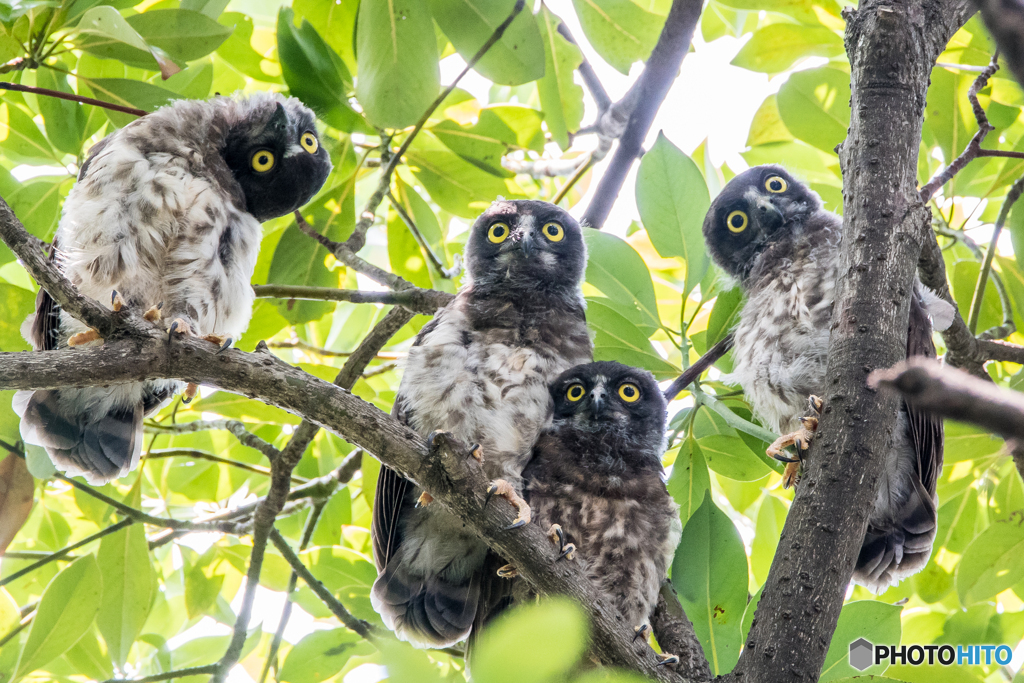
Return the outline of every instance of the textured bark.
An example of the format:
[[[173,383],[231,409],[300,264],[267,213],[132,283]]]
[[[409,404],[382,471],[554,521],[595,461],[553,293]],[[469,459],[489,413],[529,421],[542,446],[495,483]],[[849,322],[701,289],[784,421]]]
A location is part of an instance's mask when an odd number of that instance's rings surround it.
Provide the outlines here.
[[[931,218],[917,194],[916,171],[926,93],[934,60],[970,12],[962,1],[906,0],[895,2],[868,0],[847,14],[846,45],[851,64],[852,93],[850,130],[839,154],[844,176],[844,237],[829,352],[824,414],[792,506],[736,674],[758,682],[818,680],[862,540],[897,415],[898,397],[870,391],[865,381],[870,369],[889,367],[904,358],[912,281]]]

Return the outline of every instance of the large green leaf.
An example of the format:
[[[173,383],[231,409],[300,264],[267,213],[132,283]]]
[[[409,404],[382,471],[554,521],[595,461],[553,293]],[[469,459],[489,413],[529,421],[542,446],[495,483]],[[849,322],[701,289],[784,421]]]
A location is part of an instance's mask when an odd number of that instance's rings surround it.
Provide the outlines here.
[[[357,96],[366,116],[373,125],[390,128],[401,128],[416,123],[439,93],[440,85],[437,44],[432,22],[425,0],[391,0],[387,2],[360,2],[357,24],[358,81],[356,87]]]
[[[341,670],[352,656],[372,652],[372,648],[362,637],[346,628],[315,631],[302,638],[290,651],[280,671],[279,680],[289,683],[318,683],[335,675]]]
[[[821,26],[813,27],[787,23],[774,23],[759,29],[741,49],[731,64],[755,71],[773,74],[783,72],[791,67],[797,60],[813,56],[832,58],[843,53],[843,40],[835,31]]]
[[[757,583],[763,585],[768,575],[788,512],[788,508],[781,498],[770,495],[766,495],[759,506],[750,558],[752,573]]]
[[[337,0],[333,2],[324,2],[320,0],[293,0],[292,7],[297,14],[309,20],[334,51],[344,60],[350,72],[355,73],[357,67],[354,49],[354,40],[359,0]]]
[[[598,230],[584,228],[584,237],[588,251],[588,262],[586,272],[586,281],[598,289],[613,301],[638,310],[641,317],[640,328],[650,335],[661,325],[651,275],[641,256],[627,243],[620,238]]]
[[[103,588],[101,605],[96,617],[99,630],[103,635],[111,658],[120,668],[128,659],[129,651],[141,631],[149,614],[155,593],[158,589],[143,526],[136,524],[105,537],[101,542],[97,556],[98,565],[103,577]],[[125,503],[137,509],[141,508],[141,476],[126,498]]]
[[[848,73],[827,67],[793,73],[780,89],[777,95],[778,108],[785,125],[794,136],[826,152],[833,152],[834,148],[845,139],[850,120],[850,77]]]
[[[629,320],[602,301],[608,301],[597,298],[587,298],[587,323],[594,336],[594,360],[612,360],[649,370],[659,379],[669,379],[678,376],[680,369],[663,359],[657,352],[645,333]]]
[[[711,485],[708,469],[701,450],[694,439],[686,438],[681,442],[666,486],[670,494],[680,507],[680,516],[684,526],[698,509]]]
[[[731,8],[742,10],[751,10],[755,12],[776,12],[790,16],[805,24],[814,25],[820,25],[821,21],[817,12],[823,11],[839,19],[841,12],[840,4],[833,0],[718,0],[721,4]]]
[[[771,470],[757,457],[739,436],[718,434],[701,437],[698,442],[710,469],[721,475],[737,481],[755,481],[769,474]]]
[[[537,26],[528,5],[509,25],[502,36],[476,64],[475,69],[486,78],[497,84],[517,85],[537,80],[545,74],[543,43]],[[455,48],[467,61],[474,56],[511,12],[517,0],[430,0],[430,8],[433,17]]]
[[[679,257],[686,264],[686,284],[683,295],[688,294],[702,279],[710,263],[701,230],[710,202],[709,193],[702,174],[694,162],[660,132],[655,143],[643,157],[637,174],[636,189],[636,202],[645,228],[658,253],[664,258]]]
[[[151,10],[127,18],[127,22],[148,44],[164,51],[176,60],[184,62],[201,58],[216,50],[231,34],[232,29],[219,23],[214,19],[200,12],[183,9]]]
[[[116,9],[107,5],[100,5],[92,8],[83,14],[78,24],[80,36],[77,46],[82,50],[101,57],[117,60],[126,64],[152,70],[159,70],[165,78],[180,70],[169,55],[162,49],[148,43]]]
[[[83,105],[54,97],[41,96],[37,98],[40,113],[43,117],[46,134],[53,146],[63,152],[76,155],[80,152],[86,129],[87,116]],[[66,93],[73,94],[65,74],[49,69],[40,69],[36,71],[36,86]]]
[[[0,103],[0,142],[5,156],[20,162],[52,163],[59,158],[30,115],[20,107],[12,103]]]
[[[1009,518],[997,521],[987,528],[970,543],[965,550],[956,572],[956,588],[962,604],[967,605],[991,598],[1024,579],[1024,563],[1020,562],[1024,554],[1024,524],[1018,511]]]
[[[650,13],[631,0],[572,0],[585,36],[601,57],[622,74],[628,74],[633,63],[647,59],[657,41],[666,17]]]
[[[578,47],[569,42],[558,33],[557,28],[562,20],[547,9],[543,3],[537,19],[544,44],[545,62],[544,76],[537,83],[540,102],[548,129],[554,141],[564,150],[569,147],[569,134],[579,130],[584,111],[582,87],[574,83],[574,73],[584,59]]]
[[[842,679],[850,676],[880,674],[884,672],[888,666],[887,662],[872,666],[861,672],[849,665],[849,644],[860,638],[865,638],[873,643],[886,644],[896,644],[900,642],[902,629],[900,616],[903,607],[872,600],[862,600],[848,603],[843,606],[819,679],[822,683]]]
[[[101,605],[102,576],[94,555],[87,554],[74,561],[55,576],[43,592],[11,680],[44,666],[73,646],[91,625]]]
[[[672,583],[676,588],[686,613],[692,623],[714,675],[723,675],[732,669],[738,658],[741,642],[740,626],[747,603],[747,560],[742,541],[732,521],[712,502],[711,491],[707,491],[703,502],[686,524],[672,567]]]

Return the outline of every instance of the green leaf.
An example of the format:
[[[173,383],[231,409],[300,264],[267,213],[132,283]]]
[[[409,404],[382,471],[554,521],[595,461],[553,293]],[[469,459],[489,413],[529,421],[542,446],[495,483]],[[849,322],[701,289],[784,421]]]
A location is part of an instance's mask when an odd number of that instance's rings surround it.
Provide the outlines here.
[[[358,552],[345,547],[324,547],[307,550],[301,556],[314,574],[330,590],[356,615],[369,618],[374,613],[369,600],[370,589],[377,575],[374,564]]]
[[[80,36],[77,47],[86,52],[110,59],[115,59],[125,64],[152,70],[159,70],[165,79],[180,69],[163,50],[147,43],[132,26],[114,7],[102,5],[90,9],[84,13],[78,24]],[[151,13],[147,12],[136,16],[144,16]]]
[[[88,554],[79,558],[59,572],[47,586],[43,593],[11,679],[16,680],[22,675],[35,671],[62,654],[77,642],[91,625],[100,607],[101,599],[102,576],[94,555]]]
[[[742,292],[739,287],[734,287],[721,293],[717,296],[708,320],[706,342],[709,347],[717,343],[733,328],[743,307],[743,299]]]
[[[544,76],[536,82],[540,101],[548,129],[554,141],[564,150],[569,148],[569,133],[579,131],[584,111],[582,87],[574,83],[574,73],[584,59],[578,47],[564,39],[556,30],[562,20],[547,9],[543,3],[537,19],[544,44],[545,62]]]
[[[98,627],[107,645],[111,659],[121,668],[128,659],[129,651],[142,629],[149,614],[158,586],[150,558],[143,525],[135,524],[103,538],[97,554],[97,562],[103,577],[103,586],[101,606],[96,618]],[[125,499],[125,503],[137,509],[141,508],[141,476]]]
[[[37,98],[40,113],[43,117],[46,134],[53,146],[65,153],[76,155],[80,152],[85,133],[87,116],[83,105],[54,97],[41,96]],[[74,94],[67,81],[67,76],[59,72],[44,68],[36,71],[36,86],[71,94]]]
[[[151,112],[180,98],[177,93],[146,82],[116,78],[93,78],[87,84],[95,97],[124,106],[132,107]],[[135,120],[136,116],[108,110],[103,111],[115,126],[122,127]]]
[[[750,559],[752,572],[757,584],[763,585],[767,578],[788,512],[788,507],[783,500],[771,495],[766,495],[759,506]]]
[[[634,324],[610,307],[602,303],[601,298],[587,298],[587,323],[594,336],[594,360],[615,360],[625,364],[643,368],[649,370],[659,379],[669,379],[680,375],[680,369],[663,359],[657,352],[645,333]]]
[[[297,14],[309,20],[334,51],[344,60],[350,72],[354,73],[356,69],[356,60],[354,50],[354,40],[359,0],[342,0],[325,4],[322,0],[293,0],[292,7]]]
[[[280,76],[264,71],[264,65],[265,61],[264,56],[253,48],[252,41],[254,26],[252,18],[239,12],[225,12],[218,19],[218,23],[231,29],[232,33],[217,50],[217,55],[244,75],[260,81],[277,83],[281,81]],[[280,40],[278,50],[280,59]]]
[[[1024,551],[1024,523],[1018,511],[1008,519],[996,521],[973,540],[965,550],[956,571],[955,584],[962,604],[968,605],[991,598],[1024,579],[1024,564],[1020,560]]]
[[[722,675],[731,670],[737,661],[741,643],[740,625],[747,602],[747,561],[742,541],[733,523],[712,501],[711,492],[707,491],[701,505],[686,524],[672,567],[672,582],[678,592],[685,611],[692,623],[714,675]]]
[[[839,18],[841,14],[840,5],[834,0],[718,0],[721,4],[731,8],[742,10],[751,10],[755,12],[776,12],[790,16],[805,24],[814,25],[820,25],[821,21],[818,15],[818,11],[823,11],[835,18]]]
[[[1012,209],[1007,222],[1007,226],[1010,233],[1013,250],[1019,268],[1024,270],[1024,204],[1017,202]]]
[[[29,346],[20,333],[20,326],[24,321],[34,310],[35,294],[20,287],[0,282],[0,350],[7,352],[16,351],[31,350]]]
[[[622,74],[627,75],[633,63],[647,59],[658,39],[665,21],[665,17],[650,13],[631,0],[572,0],[585,36],[600,56]]]
[[[746,143],[748,147],[780,142],[788,142],[794,139],[782,121],[778,107],[776,94],[772,94],[766,98],[753,117]]]
[[[636,250],[619,237],[595,229],[584,228],[584,237],[588,252],[588,261],[585,280],[615,302],[637,309],[641,317],[640,328],[650,336],[661,326],[652,279],[646,264]]]
[[[278,53],[284,78],[292,93],[317,112],[320,118],[339,130],[350,132],[360,125],[361,117],[348,105],[347,94],[352,90],[352,78],[340,57],[331,49],[308,21],[303,20],[300,27],[295,27],[293,9],[283,6],[278,14],[277,29]]]
[[[785,125],[794,136],[824,151],[832,153],[835,147],[845,139],[850,120],[850,74],[831,68],[823,67],[793,73],[780,89],[777,95],[778,108]]]
[[[44,240],[51,240],[56,230],[60,215],[62,193],[62,187],[68,177],[40,177],[27,182],[7,197],[12,209],[30,233]]]
[[[551,598],[539,603],[521,605],[501,615],[484,629],[476,646],[473,662],[473,678],[490,683],[521,683],[525,681],[543,681],[562,680],[584,653],[587,642],[587,621],[579,607],[565,598]],[[517,643],[515,648],[508,647],[508,643]],[[522,653],[531,653],[527,658]]]
[[[302,638],[290,651],[280,671],[279,680],[289,683],[318,683],[339,673],[351,657],[356,654],[365,654],[361,650],[371,650],[361,636],[345,628],[315,631]]]
[[[680,444],[672,470],[666,485],[669,493],[680,507],[680,515],[684,526],[698,509],[711,485],[707,466],[697,442],[692,438],[686,438]]]
[[[545,67],[541,35],[528,4],[507,28],[501,39],[490,48],[475,66],[476,71],[494,83],[504,85],[518,85],[537,80],[543,76]],[[460,55],[467,61],[472,58],[510,14],[517,0],[430,0],[430,8],[433,17]]]
[[[831,58],[844,53],[843,39],[835,32],[822,26],[803,26],[787,23],[774,23],[759,29],[741,49],[731,63],[736,66],[759,72],[774,74],[785,71],[800,59],[813,56]]]
[[[177,61],[185,62],[195,60],[214,52],[231,34],[232,29],[219,23],[214,19],[201,12],[184,9],[158,10],[150,9],[127,18],[127,22],[148,44],[164,51]]]
[[[704,276],[710,263],[702,233],[702,225],[710,203],[709,193],[703,175],[695,163],[660,132],[655,143],[643,157],[637,174],[636,189],[636,202],[644,227],[658,252],[663,258],[680,257],[686,265],[686,282],[683,294],[688,295]]]
[[[388,2],[360,2],[356,35],[359,78],[356,87],[357,96],[367,118],[373,125],[388,128],[400,128],[411,125],[419,119],[438,95],[440,88],[440,77],[436,39],[431,18],[424,0],[392,0]]]
[[[849,647],[851,643],[862,637],[873,643],[899,644],[902,632],[901,619],[902,607],[873,600],[862,600],[848,603],[843,606],[819,679],[823,683],[857,675],[882,674],[889,664],[883,663],[872,666],[861,672],[849,665]]]
[[[764,586],[762,585],[749,601],[744,611],[741,623],[741,642],[746,642],[756,614],[757,607],[762,596]]]
[[[501,166],[501,159],[508,149],[503,142],[480,131],[478,125],[470,126],[461,126],[450,119],[446,119],[431,128],[431,132],[450,149],[464,159],[472,163],[483,170],[500,177],[510,177],[513,175]]]
[[[58,159],[58,155],[54,151],[29,114],[15,104],[5,102],[0,104],[0,144],[5,155],[17,161],[31,163],[48,162],[52,163]]]
[[[392,209],[387,212],[387,250],[392,272],[419,287],[430,288],[432,284],[425,256],[411,231],[396,210]]]
[[[698,441],[710,469],[723,476],[739,481],[754,481],[768,475],[771,471],[751,450],[742,439],[738,436],[716,434],[702,437]]]

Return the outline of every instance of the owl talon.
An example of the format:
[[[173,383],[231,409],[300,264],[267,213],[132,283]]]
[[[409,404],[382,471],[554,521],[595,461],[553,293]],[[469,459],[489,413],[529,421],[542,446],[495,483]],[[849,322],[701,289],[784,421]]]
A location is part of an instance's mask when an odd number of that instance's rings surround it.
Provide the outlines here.
[[[197,384],[191,382],[187,384],[183,394],[182,403],[188,405],[186,404],[190,404],[198,393],[199,388]]]
[[[424,491],[419,497],[416,502],[415,507],[420,508],[424,507],[430,504],[434,500],[432,496],[428,492]]]
[[[801,428],[795,432],[781,436],[768,447],[766,454],[779,461],[786,463],[782,481],[784,488],[790,488],[798,483],[802,463],[803,453],[809,449],[815,433],[818,427],[820,414],[823,407],[823,400],[817,396],[811,395],[808,402],[809,414],[800,418]],[[796,452],[795,457],[791,457],[783,449],[789,446],[796,446]]]
[[[169,339],[173,337],[175,333],[182,335],[188,335],[192,334],[190,325],[182,318],[176,318],[170,325],[168,333]]]
[[[443,442],[454,438],[452,434],[443,430],[434,430],[427,439],[427,443],[429,450],[434,451],[440,448]]]
[[[149,308],[143,315],[144,319],[150,322],[158,322],[162,316],[161,310],[163,306],[162,302]]]
[[[575,544],[565,541],[565,535],[563,530],[559,524],[552,524],[548,532],[549,539],[558,546],[560,552],[557,559],[566,558],[570,561],[574,559],[576,548]]]
[[[480,444],[474,444],[470,449],[470,455],[475,459],[482,464],[484,461],[483,450]]]
[[[124,302],[122,298],[119,293],[115,290],[112,291],[111,300],[112,309],[114,312],[118,312],[124,307]]]
[[[515,578],[518,574],[516,567],[512,564],[506,564],[498,569],[496,572],[497,576],[502,578],[509,579]]]
[[[635,643],[639,638],[646,642],[648,635],[650,631],[650,626],[646,623],[639,626],[635,627],[634,631],[634,635],[632,641]]]
[[[498,479],[491,482],[487,490],[487,495],[485,499],[484,506],[485,508],[492,496],[497,495],[504,498],[517,507],[518,513],[513,523],[506,527],[505,530],[512,530],[529,524],[532,518],[532,513],[530,508],[526,501],[519,495],[514,487],[506,481],[501,479]]]
[[[68,346],[73,347],[83,345],[93,341],[102,340],[98,331],[93,329],[90,329],[71,336],[68,340]]]
[[[788,463],[782,476],[783,487],[786,488],[794,487],[799,483],[800,477],[800,461]]]
[[[233,340],[230,336],[214,334],[209,334],[201,337],[206,341],[213,343],[219,346],[219,348],[216,354],[220,354],[231,346]]]
[[[657,655],[660,661],[658,662],[657,666],[674,665],[679,663],[679,659],[676,655],[667,653],[662,653]]]

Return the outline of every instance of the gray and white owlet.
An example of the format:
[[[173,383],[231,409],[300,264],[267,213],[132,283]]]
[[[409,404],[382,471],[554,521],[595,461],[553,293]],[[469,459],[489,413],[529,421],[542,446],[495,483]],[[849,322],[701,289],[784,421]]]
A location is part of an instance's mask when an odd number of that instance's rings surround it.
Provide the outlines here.
[[[842,227],[841,218],[823,209],[819,196],[777,165],[752,167],[731,180],[712,204],[702,227],[707,246],[714,261],[739,282],[746,298],[735,333],[733,380],[741,385],[755,413],[767,426],[782,434],[798,430],[811,395],[824,392],[831,318],[838,276]],[[943,434],[941,421],[902,405],[885,463],[885,469],[853,576],[854,580],[877,592],[922,569],[929,558],[937,526],[936,480],[942,466]],[[930,315],[940,328],[951,320],[951,308],[918,283],[912,298],[907,336],[907,355],[935,356]],[[811,401],[820,410],[820,399]]]
[[[332,167],[327,152],[319,144],[313,113],[296,99],[259,92],[248,97],[220,97],[205,101],[180,100],[137,120],[94,144],[64,205],[50,258],[81,293],[119,309],[123,304],[149,310],[146,318],[172,321],[172,332],[188,332],[227,344],[247,329],[254,297],[250,283],[262,235],[260,222],[287,214],[305,204],[323,185]],[[137,465],[142,447],[142,417],[156,410],[183,386],[173,379],[98,387],[19,392],[14,401],[25,441],[45,448],[56,468],[98,485],[124,475]],[[26,335],[38,351],[97,341],[95,333],[66,313],[41,289],[34,317],[26,321]]]
[[[486,476],[496,480],[491,488],[520,504],[520,525],[529,521],[528,510],[515,493],[521,489],[521,473],[539,433],[551,417],[550,381],[566,369],[592,359],[592,347],[586,326],[581,288],[586,262],[586,250],[579,224],[563,210],[544,201],[495,201],[472,225],[466,249],[467,285],[420,332],[410,351],[394,408],[395,416],[424,436],[443,429],[468,444],[479,444]],[[490,583],[507,583],[488,567],[501,565],[474,533],[438,504],[428,504],[415,485],[385,467],[380,473],[373,511],[372,540],[379,575],[370,593],[373,606],[399,638],[424,647],[444,647],[468,637],[482,593],[491,594]]]
[[[683,531],[678,506],[666,490],[661,460],[665,445],[666,401],[651,373],[615,362],[604,361],[576,366],[561,374],[550,386],[554,406],[553,423],[541,433],[523,475],[526,480],[526,497],[538,524],[562,544],[563,554],[574,551],[592,583],[619,609],[630,631],[646,626]]]

